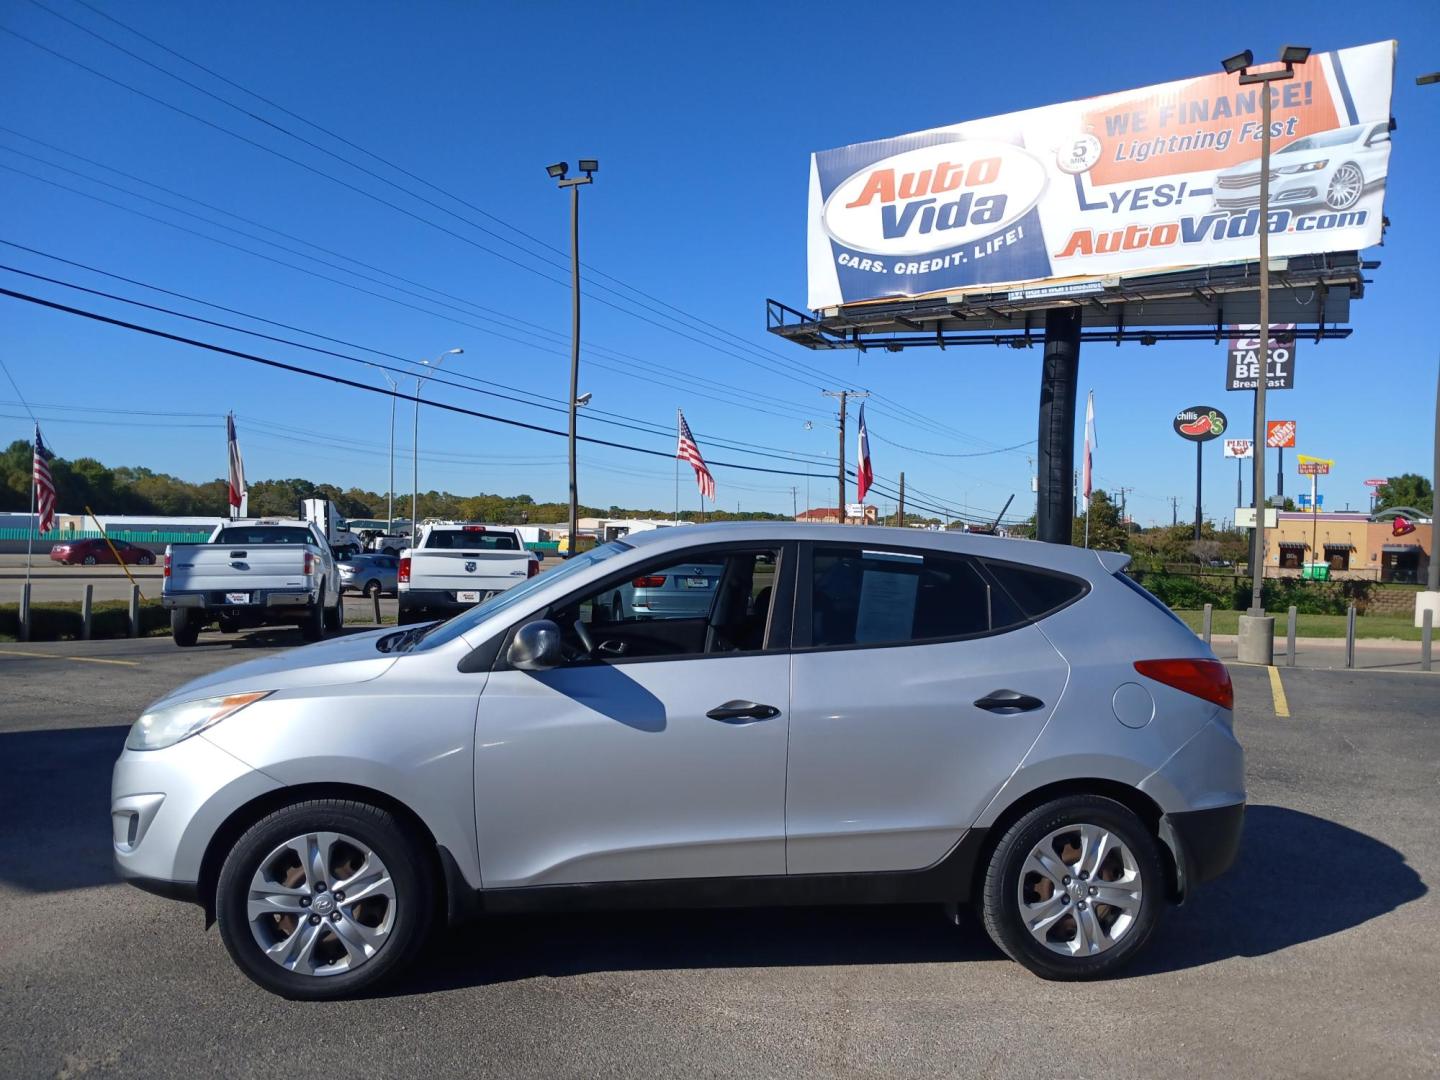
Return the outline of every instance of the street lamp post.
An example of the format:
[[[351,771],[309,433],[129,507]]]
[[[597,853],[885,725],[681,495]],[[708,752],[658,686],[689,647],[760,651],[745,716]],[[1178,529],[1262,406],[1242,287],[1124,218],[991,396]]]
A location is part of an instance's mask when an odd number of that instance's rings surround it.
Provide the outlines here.
[[[418,536],[418,427],[420,412],[421,389],[426,376],[420,375],[417,379],[413,434],[412,435],[412,504],[410,541],[413,548]],[[447,356],[464,354],[463,348],[453,348],[439,355],[432,361],[421,361],[422,364],[437,370]]]
[[[386,537],[393,535],[395,472],[395,434],[396,406],[399,383],[382,370],[381,374],[390,388],[389,467],[389,480],[387,490],[387,520]]]
[[[1248,50],[1224,60],[1221,65],[1227,74],[1237,74],[1241,85],[1260,85],[1262,121],[1258,219],[1259,245],[1259,294],[1260,352],[1255,396],[1252,440],[1254,445],[1253,496],[1256,514],[1251,563],[1252,595],[1250,609],[1239,619],[1238,656],[1239,661],[1270,665],[1273,661],[1274,618],[1266,616],[1263,598],[1264,557],[1264,463],[1266,400],[1270,331],[1269,235],[1269,210],[1272,108],[1270,83],[1294,78],[1294,65],[1305,63],[1311,51],[1308,47],[1288,45],[1281,50],[1280,61],[1285,67],[1263,71],[1250,71],[1254,61],[1252,50]]]
[[[1436,549],[1436,538],[1440,533],[1440,371],[1437,371],[1435,418],[1433,442],[1431,529],[1430,550],[1426,590],[1418,595],[1415,616],[1416,626],[1423,625],[1423,611],[1427,608],[1435,612],[1433,622],[1440,625],[1440,553]],[[1440,72],[1433,72],[1416,77],[1416,85],[1440,85]]]
[[[556,180],[559,187],[570,189],[572,272],[572,341],[569,402],[568,457],[569,485],[569,550],[572,555],[578,551],[578,502],[576,453],[577,439],[577,413],[579,393],[580,307],[579,244],[579,187],[593,182],[593,173],[598,170],[598,161],[594,159],[579,159],[578,168],[585,175],[567,179],[569,164],[562,162],[547,166],[547,175]]]

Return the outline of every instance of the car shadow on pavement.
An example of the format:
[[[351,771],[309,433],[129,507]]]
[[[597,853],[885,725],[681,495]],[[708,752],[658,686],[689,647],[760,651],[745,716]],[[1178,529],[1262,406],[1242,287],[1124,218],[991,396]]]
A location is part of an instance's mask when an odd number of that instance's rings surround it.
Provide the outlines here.
[[[1367,835],[1320,817],[1275,805],[1253,805],[1247,808],[1242,845],[1235,865],[1224,876],[1199,886],[1184,907],[1171,911],[1148,948],[1128,974],[1139,975],[1190,968],[1234,957],[1262,956],[1359,926],[1427,893],[1427,886],[1399,851]]]
[[[406,995],[538,977],[560,977],[607,971],[666,969],[964,962],[1001,959],[974,912],[964,912],[958,931],[936,905],[562,914],[500,917],[442,935],[443,944],[382,995]],[[1159,933],[1126,975],[1130,977],[1182,970],[1229,958],[1266,955],[1359,926],[1427,893],[1427,887],[1401,852],[1365,834],[1322,818],[1277,806],[1261,805],[1248,808],[1244,841],[1237,863],[1227,875],[1199,887],[1185,906],[1167,911]],[[1305,897],[1324,897],[1321,903],[1304,903]]]
[[[277,626],[241,631],[231,634],[222,634],[212,628],[203,632],[193,648],[228,648],[235,649],[300,647],[306,644],[299,627]],[[347,625],[341,631],[328,631],[324,640],[332,640],[339,637],[351,636],[383,628],[370,625]]]
[[[110,819],[110,774],[130,727],[119,725],[0,733],[0,866],[0,883],[33,892],[59,891],[109,884],[117,880],[112,865]]]

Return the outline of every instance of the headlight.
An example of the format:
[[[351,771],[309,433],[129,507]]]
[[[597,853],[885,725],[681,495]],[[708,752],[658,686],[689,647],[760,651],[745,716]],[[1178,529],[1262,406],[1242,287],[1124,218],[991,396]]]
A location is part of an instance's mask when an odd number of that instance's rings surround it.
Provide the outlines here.
[[[194,700],[168,706],[145,713],[133,724],[124,747],[131,750],[152,750],[167,747],[195,734],[269,695],[272,691],[263,691]]]
[[[1294,174],[1313,171],[1317,171],[1324,168],[1328,165],[1328,160],[1320,160],[1298,165],[1284,167],[1277,170],[1280,174]]]

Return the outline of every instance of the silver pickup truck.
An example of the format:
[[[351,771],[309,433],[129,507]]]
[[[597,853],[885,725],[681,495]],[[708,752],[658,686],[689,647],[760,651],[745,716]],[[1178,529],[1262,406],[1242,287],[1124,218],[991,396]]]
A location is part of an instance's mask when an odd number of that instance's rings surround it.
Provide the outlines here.
[[[165,551],[161,603],[170,611],[172,635],[178,646],[194,646],[201,629],[213,621],[227,634],[254,626],[298,623],[307,641],[319,641],[327,630],[339,631],[343,623],[342,584],[329,544],[315,523],[297,519],[247,519],[221,524],[205,544],[172,544]]]
[[[526,548],[518,531],[512,527],[476,524],[432,524],[423,527],[416,546],[402,551],[398,573],[398,621],[402,624],[424,621],[429,618],[447,618],[532,577],[539,571],[539,558]]]

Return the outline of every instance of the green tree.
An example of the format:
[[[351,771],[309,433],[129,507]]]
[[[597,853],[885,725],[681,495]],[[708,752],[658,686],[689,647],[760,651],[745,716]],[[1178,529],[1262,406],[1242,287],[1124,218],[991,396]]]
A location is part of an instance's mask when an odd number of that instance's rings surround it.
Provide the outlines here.
[[[1433,491],[1431,481],[1421,475],[1413,473],[1406,473],[1391,478],[1377,490],[1377,500],[1375,508],[1377,511],[1394,507],[1408,507],[1427,512],[1432,505]]]
[[[1089,511],[1089,547],[1100,550],[1129,551],[1130,531],[1121,520],[1118,505],[1102,490],[1095,490],[1091,497]],[[1072,543],[1077,546],[1084,544],[1086,533],[1086,516],[1083,512],[1075,518],[1072,527]]]

